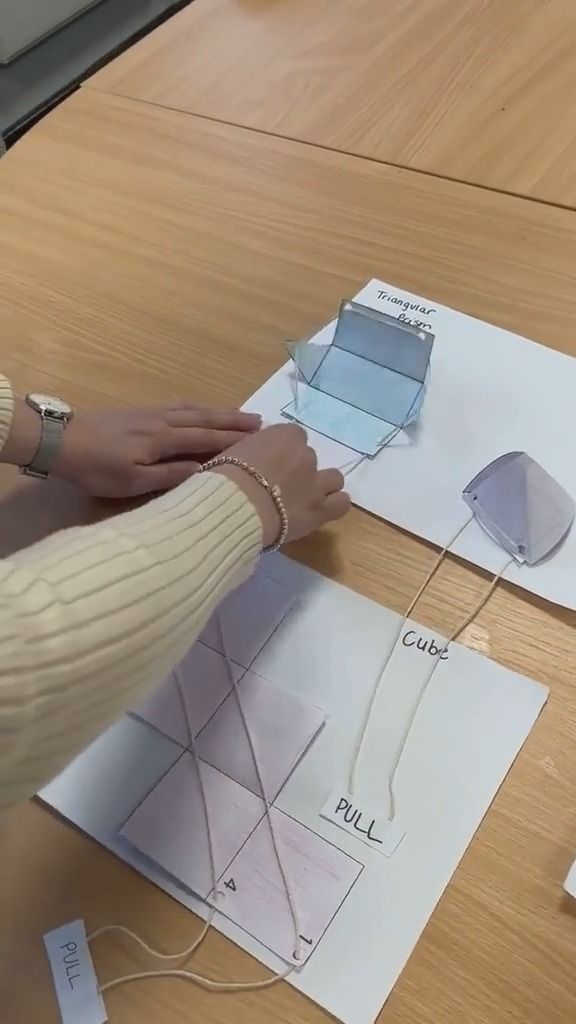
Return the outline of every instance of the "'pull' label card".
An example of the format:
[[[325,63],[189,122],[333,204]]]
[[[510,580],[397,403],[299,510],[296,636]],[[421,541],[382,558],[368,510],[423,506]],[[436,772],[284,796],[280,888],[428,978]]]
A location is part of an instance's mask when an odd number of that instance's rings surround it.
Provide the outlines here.
[[[343,789],[334,789],[321,811],[320,816],[336,825],[386,857],[392,857],[405,835],[405,829],[397,817],[390,821],[384,814],[366,806],[360,800]]]
[[[106,1024],[108,1018],[102,997],[100,993],[88,945],[84,923],[79,918],[45,934],[43,938],[51,969],[61,1016],[61,1024]]]

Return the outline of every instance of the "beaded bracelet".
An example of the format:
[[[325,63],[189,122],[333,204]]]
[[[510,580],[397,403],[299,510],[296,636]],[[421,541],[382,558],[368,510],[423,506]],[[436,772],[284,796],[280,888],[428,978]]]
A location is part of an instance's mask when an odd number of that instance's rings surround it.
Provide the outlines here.
[[[250,476],[267,492],[274,504],[278,514],[280,522],[279,534],[275,542],[264,549],[266,553],[276,552],[285,542],[288,534],[289,524],[288,516],[279,485],[270,483],[259,471],[245,462],[233,456],[220,456],[209,461],[202,466],[202,472],[207,472],[219,467],[228,466],[239,469]]]

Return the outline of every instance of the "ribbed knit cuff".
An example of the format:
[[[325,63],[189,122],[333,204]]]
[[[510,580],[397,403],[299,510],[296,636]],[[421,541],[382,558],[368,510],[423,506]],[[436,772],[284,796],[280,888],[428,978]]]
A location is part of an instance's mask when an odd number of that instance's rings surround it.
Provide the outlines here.
[[[8,380],[0,375],[0,453],[8,437],[11,427],[13,414],[14,404],[12,389]]]
[[[167,676],[172,666],[181,660],[220,601],[252,571],[262,547],[262,529],[259,516],[240,488],[224,477],[208,473],[192,477],[187,483],[140,509],[88,527],[80,527],[57,534],[0,562],[0,808],[24,799],[53,776],[117,717],[138,703]]]

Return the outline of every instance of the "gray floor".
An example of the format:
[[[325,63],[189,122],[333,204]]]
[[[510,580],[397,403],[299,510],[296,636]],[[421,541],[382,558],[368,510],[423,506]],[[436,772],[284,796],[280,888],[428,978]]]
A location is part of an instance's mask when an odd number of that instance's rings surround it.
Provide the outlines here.
[[[10,64],[0,67],[0,137],[9,143],[38,116],[77,85],[91,70],[105,62],[172,12],[186,5],[191,0],[104,0],[18,58]]]

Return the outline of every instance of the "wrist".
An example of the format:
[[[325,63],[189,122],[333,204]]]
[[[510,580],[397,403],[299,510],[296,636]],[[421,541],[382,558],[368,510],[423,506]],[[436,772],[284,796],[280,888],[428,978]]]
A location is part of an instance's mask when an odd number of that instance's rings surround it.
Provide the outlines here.
[[[275,544],[281,529],[281,523],[277,508],[271,496],[257,481],[241,468],[228,465],[217,467],[209,471],[225,477],[235,484],[245,495],[254,508],[261,522],[263,539],[263,549],[268,548]]]
[[[26,466],[31,464],[40,444],[42,432],[41,417],[22,400],[15,399],[12,421],[8,437],[0,454],[0,461],[17,466]]]

